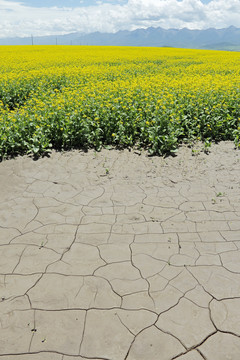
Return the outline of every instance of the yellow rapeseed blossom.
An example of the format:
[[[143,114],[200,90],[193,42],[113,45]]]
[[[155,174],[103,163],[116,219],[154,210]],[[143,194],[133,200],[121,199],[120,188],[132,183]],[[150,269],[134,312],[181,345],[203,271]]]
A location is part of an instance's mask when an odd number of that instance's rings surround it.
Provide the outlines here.
[[[233,139],[234,130],[238,131],[240,92],[240,52],[211,51],[165,48],[67,46],[1,46],[0,54],[0,138],[9,140],[9,144],[0,145],[0,159],[1,153],[13,151],[15,141],[18,146],[22,142],[27,151],[33,147],[37,150],[48,145],[69,147],[78,145],[83,140],[89,145],[98,146],[102,142],[118,141],[128,145],[138,141],[150,146],[155,142],[156,149],[165,141],[173,142],[190,137],[201,138],[210,136],[218,138],[217,131],[227,138]],[[163,142],[157,143],[163,132]],[[37,137],[40,143],[36,146]]]

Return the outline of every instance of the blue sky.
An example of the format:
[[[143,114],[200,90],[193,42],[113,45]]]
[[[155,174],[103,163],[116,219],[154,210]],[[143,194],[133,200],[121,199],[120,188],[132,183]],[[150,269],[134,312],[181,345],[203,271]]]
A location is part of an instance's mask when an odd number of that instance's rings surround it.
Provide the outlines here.
[[[21,0],[21,2],[25,5],[27,5],[33,7],[49,7],[53,6],[60,7],[83,7],[93,6],[97,5],[101,3],[110,4],[118,4],[116,3],[125,4],[129,1],[125,0],[101,0],[103,1],[95,0]],[[202,3],[206,4],[213,0],[201,0]],[[14,2],[17,0],[8,0]],[[181,2],[183,0],[177,0]]]
[[[118,3],[122,4],[127,3],[127,0],[97,0],[20,0],[21,3],[27,6],[36,7],[34,8],[53,7],[74,7],[72,8],[81,7],[97,6],[101,3],[110,4],[118,4]],[[7,0],[10,2],[16,2],[16,0]]]
[[[221,28],[227,27],[233,25],[240,28],[240,0],[0,0],[0,37],[28,36],[32,34],[35,36],[64,34],[72,32],[81,32],[88,33],[96,31],[105,32],[115,32],[121,30],[134,30],[137,28],[157,27],[168,28],[174,28],[205,29],[210,27]]]

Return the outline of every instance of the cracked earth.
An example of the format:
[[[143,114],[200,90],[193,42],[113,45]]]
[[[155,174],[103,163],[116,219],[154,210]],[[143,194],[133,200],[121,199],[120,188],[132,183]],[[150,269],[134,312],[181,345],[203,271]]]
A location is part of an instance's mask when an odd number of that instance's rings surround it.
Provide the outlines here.
[[[26,156],[0,163],[0,360],[69,360],[73,359],[112,360],[239,360],[240,354],[240,154],[230,141],[213,146],[209,155],[182,146],[176,157],[149,157],[143,152],[107,150],[97,153],[93,151],[84,152],[53,153],[50,157],[34,161]]]

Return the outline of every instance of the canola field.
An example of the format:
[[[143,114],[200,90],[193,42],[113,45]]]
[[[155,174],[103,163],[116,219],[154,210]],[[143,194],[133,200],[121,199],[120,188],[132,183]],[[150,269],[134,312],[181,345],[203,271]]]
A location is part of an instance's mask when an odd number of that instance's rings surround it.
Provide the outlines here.
[[[231,140],[239,147],[240,137],[240,52],[205,51],[164,48],[62,46],[0,46],[0,160],[12,156],[31,153],[37,156],[45,154],[53,149],[94,148],[99,151],[103,146],[129,147],[133,146],[146,149],[152,154],[163,154],[175,151],[181,143],[199,140],[208,147],[212,141]]]

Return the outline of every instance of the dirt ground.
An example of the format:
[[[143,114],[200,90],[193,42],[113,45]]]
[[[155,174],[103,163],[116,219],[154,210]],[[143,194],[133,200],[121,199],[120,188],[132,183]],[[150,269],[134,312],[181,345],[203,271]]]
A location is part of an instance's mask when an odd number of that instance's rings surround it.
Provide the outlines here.
[[[107,360],[217,360],[239,360],[240,348],[240,151],[235,150],[232,142],[223,142],[211,147],[208,155],[201,151],[201,145],[191,148],[181,147],[175,157],[149,157],[146,152],[108,150],[83,152],[77,151],[62,153],[53,152],[49,158],[45,157],[35,161],[27,156],[0,162],[0,359],[9,360],[63,360],[78,359]]]

